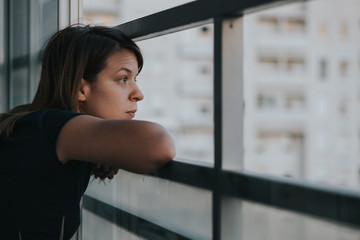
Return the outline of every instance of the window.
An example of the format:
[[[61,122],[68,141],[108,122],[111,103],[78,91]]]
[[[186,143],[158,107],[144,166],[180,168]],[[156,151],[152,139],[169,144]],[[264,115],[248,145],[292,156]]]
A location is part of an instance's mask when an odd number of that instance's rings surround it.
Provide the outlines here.
[[[260,108],[275,108],[279,107],[277,101],[278,103],[278,98],[275,93],[259,93],[257,97],[257,106]]]
[[[347,41],[348,41],[349,36],[349,32],[348,25],[345,21],[343,21],[340,23],[339,30],[339,34],[340,40],[344,42]]]
[[[319,65],[319,76],[321,80],[323,80],[327,79],[328,75],[328,63],[326,59],[321,59]]]
[[[259,24],[264,26],[270,30],[275,32],[279,30],[279,20],[277,16],[270,16],[262,15],[264,16],[260,16],[258,22],[259,20]]]
[[[286,24],[287,24],[286,28],[286,32],[289,33],[304,33],[306,28],[306,23],[304,18],[302,17],[289,17],[287,20]]]
[[[328,24],[325,22],[320,22],[318,25],[318,37],[320,41],[324,41],[327,40],[328,36]]]
[[[288,93],[285,97],[285,107],[289,109],[303,109],[305,105],[305,98],[303,95],[303,94],[292,93]]]
[[[303,57],[291,56],[289,56],[286,60],[285,65],[285,69],[290,72],[295,71],[300,71],[304,70],[305,66],[305,61]]]
[[[154,176],[140,176],[122,172],[115,182],[110,183],[110,190],[100,189],[96,184],[90,187],[84,202],[86,216],[101,216],[108,221],[101,228],[110,228],[107,232],[109,238],[120,237],[119,226],[145,238],[156,238],[215,239],[258,239],[327,238],[344,234],[355,239],[359,234],[359,219],[351,217],[357,214],[346,214],[341,220],[336,211],[351,213],[359,211],[359,197],[320,184],[334,185],[348,188],[357,188],[354,179],[358,182],[358,165],[351,160],[346,160],[350,165],[337,173],[339,158],[336,152],[338,133],[334,134],[339,118],[335,97],[341,87],[331,87],[333,73],[339,70],[330,68],[330,63],[338,61],[328,54],[329,49],[325,41],[318,41],[319,36],[329,41],[330,34],[335,32],[330,22],[346,11],[341,11],[339,5],[332,1],[311,1],[299,4],[284,4],[285,8],[275,6],[263,11],[259,3],[228,0],[224,1],[196,1],[130,22],[119,20],[119,28],[139,41],[145,55],[145,66],[141,82],[143,89],[155,82],[156,94],[152,95],[153,90],[144,92],[150,103],[143,102],[144,113],[156,102],[164,112],[149,111],[154,120],[162,120],[173,131],[183,157],[179,157],[167,168],[161,170]],[[206,162],[201,159],[209,145],[214,145],[211,161]],[[171,91],[170,98],[178,99],[174,103],[167,97],[154,101],[155,96],[163,95],[164,91]],[[244,12],[243,16],[222,19],[214,16],[230,16]],[[349,125],[350,132],[358,132],[358,126]],[[338,14],[326,15],[325,8]],[[349,104],[347,112],[357,113]],[[87,226],[87,231],[96,231],[94,227]],[[339,197],[345,200],[340,202],[332,200]],[[105,208],[109,211],[100,211],[98,206]],[[318,21],[324,23],[323,28],[318,26]],[[155,56],[148,62],[146,56]],[[205,132],[214,138],[204,137]],[[333,181],[330,176],[336,176],[337,181]],[[137,10],[137,3],[130,9]],[[161,51],[151,50],[162,47]],[[107,217],[103,212],[110,213]]]
[[[339,66],[339,75],[342,77],[346,77],[348,76],[349,68],[349,62],[345,60],[341,60],[343,61],[340,61]]]
[[[163,124],[172,131],[179,147],[178,157],[171,163],[152,175],[141,175],[120,171],[114,180],[105,184],[92,181],[83,199],[82,239],[259,239],[329,239],[333,238],[358,239],[360,232],[359,160],[360,150],[358,101],[354,103],[353,99],[359,96],[359,87],[356,81],[334,81],[342,71],[349,77],[351,67],[359,64],[346,57],[343,65],[333,53],[340,49],[337,41],[330,41],[339,31],[339,25],[332,22],[358,22],[359,4],[355,1],[322,0],[280,4],[276,1],[249,1],[227,0],[199,1],[163,1],[158,5],[150,1],[114,0],[84,0],[84,19],[90,23],[114,25],[139,42],[145,57],[145,67],[138,80],[147,100],[139,109],[144,115]],[[41,0],[37,1],[14,0],[0,0],[0,107],[5,110],[12,105],[29,101],[37,80],[39,44],[62,23],[62,14],[69,15],[65,24],[69,24],[74,1]],[[358,53],[358,44],[349,25],[339,32],[346,37],[346,52]],[[359,71],[354,71],[351,75],[358,79]]]
[[[265,55],[263,55],[258,57],[258,62],[260,66],[261,67],[265,69],[274,70],[276,70],[279,66],[279,60],[277,56]]]

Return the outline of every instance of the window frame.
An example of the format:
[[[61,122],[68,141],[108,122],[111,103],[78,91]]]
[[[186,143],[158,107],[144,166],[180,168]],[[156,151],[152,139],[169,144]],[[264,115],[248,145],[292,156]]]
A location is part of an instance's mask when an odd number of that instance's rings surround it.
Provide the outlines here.
[[[328,220],[360,227],[360,193],[352,190],[335,187],[326,187],[317,184],[305,182],[300,180],[254,174],[243,172],[242,160],[243,124],[243,93],[242,78],[238,82],[226,73],[231,72],[242,77],[242,69],[235,65],[234,62],[242,62],[242,44],[241,34],[231,36],[231,23],[242,24],[241,16],[246,13],[264,9],[270,6],[302,1],[280,1],[268,0],[248,1],[226,0],[210,0],[206,1],[198,0],[115,26],[136,41],[149,39],[203,25],[209,23],[214,23],[214,134],[215,160],[213,165],[201,164],[195,161],[176,159],[153,175],[160,178],[212,191],[213,196],[212,233],[212,239],[221,239],[221,225],[223,221],[221,213],[224,207],[221,203],[223,196],[230,196],[263,204],[269,206],[309,215],[323,218]],[[138,218],[117,208],[109,214],[101,214],[102,209],[110,207],[101,201],[85,195],[83,201],[85,209],[97,214],[110,221],[115,219]],[[138,227],[125,224],[121,221],[114,220],[116,224],[136,234],[142,234]],[[240,48],[236,55],[230,46],[237,41]],[[236,110],[227,108],[229,102],[240,107]],[[155,228],[173,233],[151,222]],[[176,234],[181,239],[188,239],[180,234]],[[240,126],[237,130],[230,126]],[[239,143],[237,145],[231,144],[235,142]]]

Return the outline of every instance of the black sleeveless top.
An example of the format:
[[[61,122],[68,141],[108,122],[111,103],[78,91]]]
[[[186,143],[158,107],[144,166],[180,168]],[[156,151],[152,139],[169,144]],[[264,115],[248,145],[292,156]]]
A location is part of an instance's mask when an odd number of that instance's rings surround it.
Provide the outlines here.
[[[89,181],[91,167],[89,163],[78,161],[70,161],[66,164],[62,164],[58,159],[56,153],[56,142],[61,129],[70,119],[78,115],[70,111],[55,109],[46,109],[29,114],[21,118],[16,122],[13,133],[10,138],[0,138],[0,188],[1,192],[0,201],[0,239],[7,239],[37,240],[48,239],[57,239],[61,236],[65,239],[70,239],[76,231],[80,223],[80,210],[79,203]]]

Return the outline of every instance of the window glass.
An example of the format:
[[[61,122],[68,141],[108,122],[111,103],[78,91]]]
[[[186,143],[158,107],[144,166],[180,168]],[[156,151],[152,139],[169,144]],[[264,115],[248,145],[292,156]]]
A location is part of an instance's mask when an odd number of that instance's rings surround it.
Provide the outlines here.
[[[6,39],[5,36],[7,36],[6,31],[5,33],[7,21],[6,20],[5,0],[0,0],[0,113],[5,111],[6,109],[7,111],[7,86],[6,82],[7,76],[5,62],[6,55],[5,51],[6,47],[6,42],[5,44]]]
[[[10,9],[10,37],[9,41],[10,67],[10,108],[14,107],[18,105],[27,103],[29,100],[28,90],[29,88],[29,53],[29,31],[27,22],[29,21],[29,14],[28,10],[29,6],[29,2],[22,0],[17,0],[13,1],[9,1]]]
[[[35,92],[39,80],[41,59],[40,50],[48,37],[57,30],[57,11],[57,0],[38,0],[30,2],[26,0],[15,0],[13,1],[8,1],[9,7],[9,36],[8,34],[10,68],[9,73],[9,88],[10,108],[30,102]]]
[[[264,239],[271,240],[286,239],[299,240],[308,239],[357,240],[360,234],[360,230],[349,225],[345,225],[319,218],[312,217],[307,215],[271,207],[253,202],[227,197],[222,200],[223,211],[222,234],[222,239]]]
[[[135,118],[159,122],[170,130],[175,140],[177,151],[177,159],[182,158],[213,162],[213,52],[213,24],[203,26],[151,39],[138,42],[144,56],[144,67],[138,78],[138,84],[145,97],[143,101],[139,102],[139,109]],[[136,1],[101,1],[102,7],[98,6],[100,2],[96,1],[83,0],[83,15],[85,23],[102,24],[113,26],[122,23],[131,15],[139,14],[143,16],[147,14],[146,5],[151,5],[152,11],[159,11],[160,7],[164,9],[169,8],[169,3],[164,2],[155,4],[138,5]],[[176,5],[181,5],[185,1],[176,1]],[[121,9],[121,11],[114,11],[114,9]]]
[[[83,208],[82,215],[82,240],[97,240],[101,239],[114,240],[120,239],[133,240],[139,240],[144,239],[139,237],[116,225],[115,225],[108,221],[84,209]]]
[[[292,3],[244,15],[244,100],[245,104],[244,123],[244,169],[252,172],[304,179],[304,180],[353,188],[360,188],[360,127],[359,94],[360,88],[358,63],[360,48],[358,23],[360,19],[360,1],[323,0]]]
[[[157,0],[156,2],[144,0],[104,0],[100,1],[96,0],[83,0],[83,23],[88,24],[99,24],[109,26],[113,26],[139,18],[164,10],[184,4],[194,0],[178,0],[174,1],[162,0]]]
[[[212,231],[212,192],[149,176],[135,174],[120,170],[116,177],[104,186],[104,183],[95,180],[91,182],[86,192],[86,194],[109,204],[167,229],[192,239],[211,239]],[[87,221],[84,217],[83,228],[96,233],[100,227],[96,221]],[[106,238],[109,239],[117,239],[115,238]]]
[[[167,127],[171,132],[175,140],[177,151],[177,157],[204,161],[213,163],[213,65],[212,52],[213,44],[212,25],[207,25],[201,27],[195,28],[156,38],[139,42],[138,43],[143,52],[145,61],[144,67],[138,78],[138,83],[145,96],[144,100],[139,103],[139,112],[136,118],[155,121],[160,123]]]

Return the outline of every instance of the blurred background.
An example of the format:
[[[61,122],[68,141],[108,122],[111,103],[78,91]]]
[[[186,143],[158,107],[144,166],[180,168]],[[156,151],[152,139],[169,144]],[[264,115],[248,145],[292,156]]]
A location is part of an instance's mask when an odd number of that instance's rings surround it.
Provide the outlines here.
[[[288,4],[246,14],[243,20],[243,76],[237,76],[244,84],[244,144],[243,169],[258,173],[297,178],[321,183],[359,189],[360,183],[360,74],[360,0],[319,0]],[[214,158],[213,141],[213,24],[207,24],[202,26],[157,38],[137,42],[143,51],[145,62],[144,68],[138,78],[140,87],[146,98],[140,103],[137,118],[157,121],[168,127],[176,140],[177,148],[177,157],[212,162]],[[183,4],[190,1],[158,1],[158,5],[145,1],[120,0],[83,0],[83,23],[113,26],[168,8]]]

